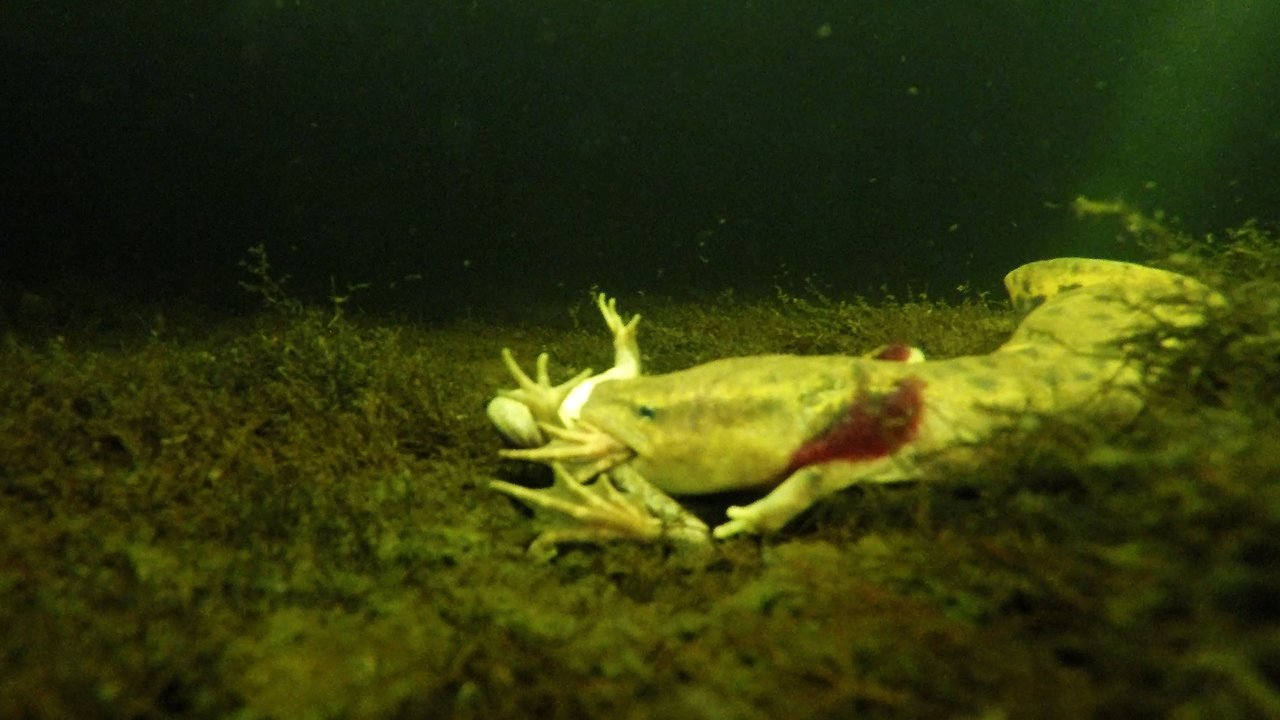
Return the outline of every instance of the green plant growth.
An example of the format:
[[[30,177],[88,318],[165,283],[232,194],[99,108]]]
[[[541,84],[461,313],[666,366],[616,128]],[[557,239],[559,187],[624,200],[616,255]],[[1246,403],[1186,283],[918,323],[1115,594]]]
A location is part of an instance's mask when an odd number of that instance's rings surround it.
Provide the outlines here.
[[[728,541],[703,554],[627,545],[569,549],[551,566],[535,565],[522,555],[533,529],[522,509],[485,489],[490,478],[539,482],[537,474],[500,461],[481,407],[496,388],[509,384],[496,351],[506,344],[526,359],[546,349],[558,360],[604,366],[610,351],[601,328],[523,330],[471,321],[440,328],[413,327],[291,301],[263,254],[250,254],[248,288],[274,310],[192,334],[174,329],[121,344],[73,333],[7,337],[0,354],[0,716],[485,717],[723,716],[1256,717],[1280,715],[1280,483],[1273,468],[1280,467],[1280,245],[1270,231],[1250,223],[1222,237],[1192,239],[1172,231],[1135,228],[1156,261],[1220,286],[1231,302],[1196,338],[1147,413],[1122,437],[1053,436],[1010,452],[1008,462],[979,475],[912,486],[852,489],[775,538]],[[918,340],[933,356],[989,351],[1017,320],[1000,304],[977,299],[956,305],[918,299],[880,303],[791,296],[762,301],[725,297],[711,304],[622,300],[625,309],[646,314],[642,331],[650,369],[663,372],[723,355],[762,352],[858,352],[887,341]],[[579,369],[552,363],[558,378]]]

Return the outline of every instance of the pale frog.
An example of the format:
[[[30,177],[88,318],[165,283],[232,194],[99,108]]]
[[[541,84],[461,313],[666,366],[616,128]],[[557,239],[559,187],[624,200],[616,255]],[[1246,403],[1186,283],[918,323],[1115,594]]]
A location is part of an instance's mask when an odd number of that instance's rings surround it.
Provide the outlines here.
[[[529,551],[548,558],[557,544],[623,538],[696,542],[778,530],[817,500],[855,484],[924,480],[978,467],[998,450],[1053,422],[1117,425],[1131,419],[1143,406],[1144,394],[1192,329],[1204,322],[1210,309],[1222,305],[1222,297],[1195,280],[1166,271],[1116,261],[1062,258],[1031,263],[1009,273],[1004,280],[1016,309],[1028,313],[1007,342],[989,354],[923,361],[914,349],[890,346],[861,357],[768,355],[723,359],[665,375],[642,376],[636,334],[639,315],[624,323],[613,301],[599,295],[597,304],[614,337],[615,367],[595,376],[585,372],[555,387],[550,383],[545,354],[538,358],[536,377],[529,378],[505,349],[502,358],[520,387],[500,393],[488,406],[490,420],[518,448],[501,451],[502,456],[548,464],[555,474],[552,487],[536,490],[498,480],[490,485],[557,520],[540,534]],[[712,530],[669,496],[755,489],[767,494],[749,505],[728,507],[728,520]]]

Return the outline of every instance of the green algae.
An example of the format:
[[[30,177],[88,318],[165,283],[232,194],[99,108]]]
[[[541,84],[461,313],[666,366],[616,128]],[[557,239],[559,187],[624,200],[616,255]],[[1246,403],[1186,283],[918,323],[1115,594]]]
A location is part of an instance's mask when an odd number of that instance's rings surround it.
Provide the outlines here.
[[[1280,254],[1275,237],[1252,223],[1219,238],[1191,240],[1151,224],[1138,230],[1155,263],[1211,281],[1232,300],[1194,339],[1141,418],[1122,436],[1053,431],[980,474],[900,487],[855,488],[813,510],[776,538],[734,540],[701,552],[628,545],[568,548],[550,565],[531,563],[522,551],[535,532],[522,508],[485,489],[490,478],[539,482],[538,473],[499,460],[481,408],[507,382],[497,349],[606,367],[611,351],[601,329],[564,320],[523,328],[473,321],[429,329],[290,302],[279,285],[252,283],[270,307],[257,318],[184,329],[180,319],[110,334],[10,320],[0,393],[0,716],[457,717],[904,717],[1259,716],[1280,714],[1280,481]],[[935,357],[992,350],[1017,322],[1005,305],[981,297],[952,304],[914,298],[876,303],[782,296],[767,300],[726,297],[700,304],[646,297],[623,305],[646,316],[641,328],[650,371],[663,372],[725,355],[767,352],[858,353],[882,343],[918,340]],[[714,517],[728,501],[712,497],[693,504]],[[552,363],[558,377],[581,369]]]

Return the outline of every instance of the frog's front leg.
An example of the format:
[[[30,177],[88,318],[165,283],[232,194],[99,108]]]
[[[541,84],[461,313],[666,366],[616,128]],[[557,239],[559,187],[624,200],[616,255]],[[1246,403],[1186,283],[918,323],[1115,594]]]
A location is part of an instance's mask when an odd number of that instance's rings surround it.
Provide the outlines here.
[[[538,512],[551,517],[553,521],[567,521],[569,525],[551,527],[542,531],[527,550],[531,555],[546,560],[554,556],[558,545],[571,542],[597,542],[618,539],[646,541],[663,540],[700,544],[709,541],[708,526],[624,465],[611,473],[600,474],[590,483],[580,482],[559,463],[551,463],[555,479],[552,487],[535,490],[503,481],[492,481],[489,487],[516,498]]]
[[[549,357],[546,353],[540,354],[536,361],[535,377],[531,377],[522,370],[508,348],[502,351],[503,362],[518,385],[517,389],[501,391],[486,407],[486,414],[496,429],[513,445],[525,448],[540,447],[549,441],[542,428],[546,426],[571,428],[576,424],[581,408],[597,384],[607,380],[638,377],[641,371],[641,359],[637,341],[638,314],[624,322],[616,307],[616,302],[602,293],[596,296],[596,304],[613,337],[614,366],[595,377],[586,369],[564,383],[554,386],[550,382],[548,368]]]
[[[713,532],[716,538],[723,539],[742,534],[767,534],[776,532],[816,502],[855,484],[897,482],[914,479],[916,475],[909,464],[899,457],[887,457],[868,461],[854,462],[840,461],[808,466],[796,471],[763,498],[746,506],[731,506],[726,511],[729,521],[716,527]]]
[[[613,336],[615,355],[614,366],[611,371],[618,377],[638,377],[641,373],[641,361],[637,338],[637,328],[641,315],[635,314],[627,323],[623,321],[616,308],[616,300],[601,293],[597,295],[597,306],[601,314]]]
[[[559,423],[559,409],[567,397],[591,375],[591,370],[587,369],[560,385],[551,385],[548,368],[549,356],[544,352],[537,357],[535,373],[536,379],[532,378],[522,370],[509,349],[503,348],[502,359],[508,370],[517,383],[517,389],[501,391],[487,406],[486,413],[490,421],[507,440],[520,447],[537,447],[545,444],[546,440],[539,426]]]
[[[589,378],[574,387],[559,407],[558,413],[561,424],[565,427],[573,427],[579,419],[582,408],[598,383],[610,380],[635,378],[641,374],[641,359],[637,339],[637,328],[640,317],[638,313],[625,323],[616,308],[616,300],[599,293],[596,298],[597,306],[607,326],[613,335],[614,355],[614,365],[610,369]]]
[[[714,529],[715,538],[725,538],[744,533],[762,534],[777,531],[818,500],[858,483],[882,483],[916,479],[920,473],[916,461],[921,446],[918,434],[924,404],[923,381],[916,377],[909,377],[898,381],[891,391],[876,395],[862,389],[840,419],[794,452],[782,482],[763,498],[745,507],[733,506],[725,512],[731,520]]]

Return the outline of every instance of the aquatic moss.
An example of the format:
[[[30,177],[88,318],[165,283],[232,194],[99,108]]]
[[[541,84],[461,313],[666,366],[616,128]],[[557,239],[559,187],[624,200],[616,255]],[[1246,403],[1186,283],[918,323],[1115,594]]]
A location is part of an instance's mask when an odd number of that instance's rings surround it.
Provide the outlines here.
[[[550,350],[557,377],[611,360],[606,336],[593,323],[503,327],[474,321],[430,329],[295,305],[268,308],[259,318],[129,335],[55,328],[10,334],[0,352],[0,625],[0,715],[330,717],[869,716],[1260,716],[1280,714],[1280,615],[1280,502],[1277,379],[1280,375],[1280,248],[1266,229],[1248,225],[1223,238],[1162,240],[1158,262],[1208,279],[1232,301],[1195,339],[1150,408],[1124,436],[1052,432],[981,473],[927,484],[852,489],[809,513],[777,538],[735,540],[698,553],[627,545],[567,549],[552,565],[531,564],[522,552],[534,532],[523,509],[484,488],[490,477],[539,481],[537,471],[497,461],[481,408],[494,389],[509,384],[496,352],[506,344],[524,359]],[[1017,319],[1000,302],[837,301],[816,297],[745,301],[727,296],[712,304],[623,298],[625,311],[646,313],[641,336],[651,370],[670,370],[723,355],[759,352],[859,352],[884,342],[917,341],[935,357],[991,350]],[[693,505],[714,516],[727,501],[713,497]]]

